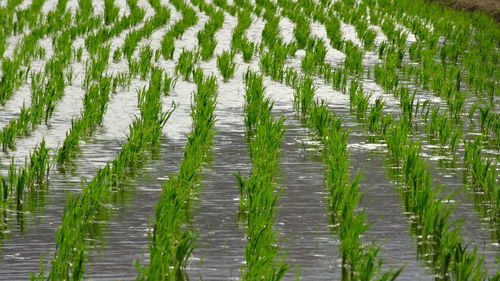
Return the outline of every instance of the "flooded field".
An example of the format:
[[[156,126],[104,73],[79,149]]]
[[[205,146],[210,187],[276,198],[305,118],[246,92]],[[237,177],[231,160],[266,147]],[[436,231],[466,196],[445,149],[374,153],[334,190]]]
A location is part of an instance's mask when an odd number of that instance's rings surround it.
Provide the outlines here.
[[[499,280],[500,249],[500,171],[499,25],[483,14],[459,12],[420,0],[257,1],[237,0],[1,0],[0,13],[0,280],[451,280]]]

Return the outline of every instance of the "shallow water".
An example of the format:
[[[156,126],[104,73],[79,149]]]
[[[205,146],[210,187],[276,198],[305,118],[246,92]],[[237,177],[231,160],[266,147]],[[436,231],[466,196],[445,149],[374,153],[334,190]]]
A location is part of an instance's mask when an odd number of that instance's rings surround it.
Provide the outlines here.
[[[203,171],[203,179],[198,201],[194,203],[192,224],[199,236],[187,269],[190,280],[239,280],[245,245],[244,227],[237,220],[239,194],[234,173],[248,174],[250,167],[245,139],[242,113],[244,86],[241,77],[248,67],[258,71],[258,58],[246,65],[237,54],[238,69],[233,79],[219,85],[219,99],[216,111],[217,118],[212,161]],[[306,130],[294,116],[292,109],[293,89],[266,78],[267,95],[275,102],[274,111],[275,116],[286,116],[287,129],[283,140],[278,185],[284,189],[279,202],[275,228],[279,233],[278,242],[291,268],[284,280],[293,280],[298,269],[303,280],[340,280],[338,240],[329,230],[320,153]],[[170,173],[175,173],[182,158],[187,135],[191,128],[190,110],[192,93],[196,88],[194,83],[179,80],[171,94],[162,98],[163,110],[170,110],[174,101],[177,107],[164,129],[164,138],[158,155],[148,160],[136,179],[130,181],[114,203],[114,213],[103,236],[103,244],[90,251],[86,274],[88,280],[133,280],[138,275],[133,262],[148,263],[148,232],[162,185]],[[40,255],[48,262],[55,248],[54,237],[68,194],[81,192],[81,179],[90,180],[105,163],[115,158],[125,140],[129,124],[138,112],[136,90],[146,85],[145,81],[133,80],[131,88],[112,95],[103,124],[92,137],[81,145],[81,155],[75,161],[76,169],[65,175],[55,172],[51,175],[49,191],[42,205],[19,216],[12,212],[10,218],[11,230],[0,243],[0,280],[26,280],[31,272],[38,272]],[[315,79],[317,97],[327,100],[338,116],[344,119],[345,126],[353,129],[349,138],[349,144],[352,174],[360,168],[363,172],[360,190],[365,193],[359,207],[366,210],[368,220],[372,225],[363,238],[367,241],[376,240],[381,246],[379,256],[384,259],[384,268],[406,266],[398,280],[432,280],[430,272],[417,261],[414,237],[409,232],[407,222],[395,182],[388,178],[387,156],[385,144],[369,142],[366,132],[348,110],[349,97],[324,84],[321,79]],[[65,97],[59,102],[50,126],[41,125],[31,136],[19,138],[17,150],[11,153],[20,164],[43,136],[54,149],[60,144],[69,128],[71,119],[80,113],[82,102],[83,63],[74,63],[75,84],[67,87]],[[460,192],[455,199],[459,203],[451,218],[455,220],[465,220],[464,239],[486,257],[486,266],[492,274],[496,269],[495,259],[500,247],[490,241],[487,225],[482,225],[468,192]],[[440,155],[432,150],[432,145],[424,144],[424,151],[435,183],[444,185],[443,194],[461,190],[461,169],[445,167],[439,164]],[[197,45],[196,35],[210,17],[198,11],[199,22],[176,41],[176,50],[172,61],[159,60],[156,64],[173,76],[175,63],[183,48],[191,50]],[[17,115],[23,102],[29,103],[29,86],[23,85],[0,111],[0,128]],[[238,19],[226,13],[224,25],[216,34],[217,42],[216,55],[230,48],[230,36]],[[371,79],[363,79],[363,87],[368,92],[374,92],[370,102],[381,95],[386,101],[387,112],[399,113],[399,101],[386,93]],[[164,32],[182,15],[165,0],[160,1],[171,8],[170,22],[139,43],[139,47],[148,45],[157,50]],[[260,43],[264,21],[254,16],[254,22],[245,33],[251,42]],[[343,62],[346,55],[327,44],[327,61],[335,66]],[[293,40],[294,23],[284,18],[280,23],[283,39],[288,42]],[[221,81],[215,58],[200,63],[206,74],[212,73]],[[127,33],[141,27],[142,23],[123,32],[110,40],[112,51],[120,47]],[[345,39],[361,44],[352,25],[341,24]],[[127,69],[126,59],[110,64],[107,73],[118,73]],[[328,42],[324,26],[315,22],[311,25],[313,34]],[[369,66],[379,62],[376,52],[367,52],[362,63]],[[444,103],[428,92],[417,88],[421,99],[431,99],[433,103]],[[47,59],[53,54],[51,40],[45,37],[39,43],[47,49]],[[125,0],[115,0],[121,15],[130,13]],[[139,6],[146,9],[146,18],[155,14],[148,1],[140,0]],[[298,51],[297,57],[290,59],[288,64],[299,70],[302,51]],[[7,56],[13,52],[13,46],[22,36],[9,37]],[[43,7],[44,13],[55,8],[56,0],[47,0]],[[7,154],[0,153],[2,174],[6,174]],[[103,13],[103,0],[93,3],[96,13]],[[43,69],[45,59],[33,62],[34,69]],[[69,1],[68,9],[78,8],[78,1]],[[77,38],[73,46],[83,46],[83,38]],[[376,42],[387,40],[380,32]],[[16,222],[24,218],[23,230]],[[408,42],[415,41],[415,36],[410,34]]]

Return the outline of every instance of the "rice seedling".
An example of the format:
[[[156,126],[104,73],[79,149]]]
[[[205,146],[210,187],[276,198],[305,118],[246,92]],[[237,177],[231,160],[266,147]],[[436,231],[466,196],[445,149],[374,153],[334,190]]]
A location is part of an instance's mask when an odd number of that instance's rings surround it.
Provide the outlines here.
[[[298,113],[303,117],[307,116],[313,105],[314,99],[314,95],[317,88],[315,87],[311,78],[307,77],[300,81],[295,93],[293,102],[295,110]]]
[[[345,54],[346,52],[346,57],[344,63],[344,67],[350,72],[355,74],[359,74],[363,73],[364,68],[362,62],[363,57],[364,55],[364,51],[349,41],[347,41],[344,46]]]
[[[178,62],[175,68],[176,73],[182,75],[182,76],[184,80],[189,80],[190,77],[194,69],[195,65],[196,62],[198,58],[198,54],[193,51],[183,50],[179,57]]]
[[[365,94],[365,93],[360,84],[357,80],[352,80],[351,84],[349,89],[350,107],[353,112],[355,110],[357,115],[356,115],[359,119],[363,119],[365,118],[369,103],[369,99],[371,98],[372,94]]]
[[[169,95],[171,92],[175,87],[177,80],[177,78],[175,77],[171,77],[166,73],[165,72],[163,79],[163,84],[162,91],[165,96]]]
[[[223,53],[222,54],[217,56],[217,66],[219,69],[223,78],[223,81],[226,82],[233,77],[237,67],[237,65],[235,61],[234,62],[235,54],[229,51],[223,51]]]
[[[375,133],[381,133],[387,128],[384,119],[383,109],[385,104],[384,100],[378,97],[375,101],[374,105],[370,106],[370,108],[368,118],[368,128],[370,132]]]

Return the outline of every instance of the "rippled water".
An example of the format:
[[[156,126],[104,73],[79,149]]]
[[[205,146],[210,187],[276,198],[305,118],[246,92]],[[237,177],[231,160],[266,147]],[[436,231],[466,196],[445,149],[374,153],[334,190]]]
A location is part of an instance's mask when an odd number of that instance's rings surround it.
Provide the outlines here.
[[[236,184],[235,173],[249,174],[250,165],[242,120],[243,93],[244,87],[241,78],[247,68],[258,69],[258,60],[246,65],[238,54],[237,59],[239,66],[234,79],[219,86],[216,130],[212,161],[203,171],[203,179],[198,201],[194,203],[192,224],[199,237],[187,270],[190,280],[224,280],[239,279],[245,244],[245,228],[237,219],[239,193]],[[291,267],[284,280],[294,280],[298,271],[303,280],[340,280],[338,238],[329,231],[325,192],[323,181],[324,172],[318,147],[311,146],[311,139],[308,132],[292,114],[293,89],[265,78],[268,95],[275,101],[274,112],[277,116],[285,115],[287,128],[283,141],[278,185],[284,189],[279,202],[275,228],[279,233],[278,243]],[[179,105],[164,129],[164,138],[158,154],[148,160],[138,176],[127,184],[123,193],[118,194],[114,205],[115,211],[103,236],[103,242],[90,252],[86,273],[87,280],[134,280],[137,274],[134,262],[146,263],[148,259],[148,230],[163,183],[170,173],[175,173],[183,155],[183,150],[190,125],[191,94],[195,87],[193,83],[179,80],[171,95],[163,98],[164,110],[170,109],[173,101]],[[11,214],[11,230],[0,243],[0,280],[27,280],[31,271],[38,274],[40,257],[50,261],[56,244],[54,238],[68,194],[80,192],[82,179],[90,180],[101,166],[116,156],[125,140],[129,124],[137,110],[136,89],[144,86],[147,82],[134,80],[130,89],[121,91],[111,97],[103,127],[98,129],[94,137],[82,144],[80,157],[75,160],[76,169],[65,175],[55,172],[51,176],[49,190],[42,205],[21,215]],[[379,255],[384,259],[384,268],[406,266],[398,280],[433,280],[430,271],[418,263],[414,239],[409,232],[407,222],[395,182],[388,178],[389,170],[385,145],[369,143],[366,131],[348,111],[349,97],[333,90],[316,78],[317,97],[329,101],[332,108],[352,131],[349,138],[352,173],[360,169],[363,174],[360,190],[365,193],[359,207],[367,210],[368,221],[372,224],[363,239],[367,241],[377,240],[381,247]],[[53,149],[59,145],[70,126],[70,119],[79,114],[83,92],[81,86],[83,75],[76,75],[76,85],[67,87],[65,97],[60,101],[50,126],[41,125],[32,135],[18,139],[18,150],[8,154],[0,153],[2,173],[5,173],[10,156],[15,156],[19,164],[44,136]],[[499,246],[491,243],[486,225],[480,224],[480,217],[474,210],[473,200],[468,192],[459,192],[455,199],[459,203],[450,218],[465,221],[464,239],[486,257],[486,266],[492,274],[496,269],[495,259],[499,252]],[[424,148],[435,183],[443,185],[443,194],[460,191],[462,187],[462,163],[458,161],[457,168],[443,167],[427,143]],[[0,111],[0,128],[16,115],[23,103],[29,104],[29,87],[23,85]],[[209,18],[202,12],[197,25],[189,29],[180,40],[174,56],[178,57],[182,48],[192,49],[196,44],[196,34]],[[229,48],[231,32],[238,19],[225,14],[226,21],[217,35],[217,54]],[[365,90],[385,98],[388,112],[399,112],[398,100],[388,95],[372,80],[367,79],[362,82]],[[265,22],[257,17],[246,34],[251,41],[258,42]],[[346,55],[328,46],[327,61],[333,64],[342,63]],[[149,44],[156,49],[166,27],[153,33],[150,39],[141,41],[140,46]],[[281,25],[285,41],[292,40],[293,24],[284,19]],[[201,64],[206,73],[212,73],[219,78],[215,58]],[[342,29],[355,44],[359,42],[351,25],[343,24]],[[109,71],[115,73],[122,71],[127,67],[124,61],[110,64]],[[327,41],[326,33],[321,25],[313,24],[313,33]],[[364,64],[372,65],[378,61],[376,53],[366,53]],[[172,74],[174,62],[160,60],[157,64]],[[123,44],[124,35],[111,39],[112,50]],[[287,64],[300,69],[300,51],[296,57],[289,60]],[[418,96],[436,103],[442,102],[425,91]],[[54,9],[56,0],[45,1],[44,12]],[[115,3],[121,6],[120,13],[129,13],[126,2],[122,0]],[[146,1],[139,1],[140,6],[146,6],[148,16],[154,12]],[[171,22],[181,17],[177,11],[172,10]],[[75,71],[83,71],[83,64],[74,64]],[[36,61],[33,66],[41,69],[44,61]],[[102,13],[102,2],[94,5],[98,12]],[[77,8],[77,1],[70,1],[69,8]],[[21,229],[17,221],[22,219],[26,225]],[[12,36],[9,46],[20,39]],[[50,49],[50,40],[44,39],[43,43]],[[84,40],[77,40],[81,46]]]

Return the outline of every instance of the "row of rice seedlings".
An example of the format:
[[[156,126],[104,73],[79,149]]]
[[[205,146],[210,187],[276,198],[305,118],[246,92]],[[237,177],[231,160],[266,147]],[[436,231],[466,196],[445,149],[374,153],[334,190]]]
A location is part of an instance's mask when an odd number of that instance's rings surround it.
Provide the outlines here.
[[[412,111],[414,110],[405,110],[404,108],[408,107],[403,105],[407,104],[413,107],[413,98],[412,98],[408,95],[401,95],[406,97],[402,103],[403,106],[402,111],[403,111],[405,116],[409,116],[410,118],[412,115]],[[385,133],[388,127],[392,120],[392,118],[388,115],[382,118],[379,116],[378,120],[380,120],[383,124],[381,132]],[[457,138],[456,136],[460,134],[455,133],[454,137],[450,138],[453,140],[454,138],[454,141],[450,141],[450,143],[457,143]],[[462,246],[455,248],[459,252],[463,250]],[[403,121],[403,123],[408,125],[409,124],[408,120],[412,120],[406,117],[407,121]],[[417,104],[417,110],[415,110],[415,116],[418,109],[418,102]],[[463,253],[461,253],[462,257],[466,255]],[[471,256],[475,256],[475,253],[472,253]],[[456,144],[454,146],[456,151]],[[480,262],[475,263],[479,265]],[[457,257],[458,261],[460,257]],[[478,272],[482,270],[478,269]],[[379,104],[379,108],[380,108],[380,102]],[[381,112],[381,109],[378,111]],[[379,113],[379,115],[382,115],[382,114]],[[452,146],[453,148],[453,145],[449,145]]]
[[[117,20],[110,26],[105,25],[94,33],[89,35],[85,39],[85,46],[91,56],[94,56],[97,52],[99,47],[106,43],[111,38],[120,34],[126,29],[130,28],[142,22],[146,12],[137,5],[137,0],[127,0],[127,3],[130,10],[130,14],[123,17]]]
[[[80,139],[90,135],[102,122],[106,111],[112,84],[111,78],[102,76],[96,84],[91,85],[85,94],[83,102],[83,110],[80,117],[72,120],[71,125],[71,129],[67,133],[62,145],[57,152],[56,161],[59,167],[63,171],[67,167],[72,165],[71,159],[77,156],[79,152]]]
[[[149,235],[150,243],[149,247],[150,261],[148,265],[142,266],[138,264],[138,280],[186,280],[187,277],[184,270],[194,247],[195,235],[193,231],[188,225],[192,200],[198,193],[201,177],[200,171],[209,158],[210,150],[215,132],[214,126],[215,122],[215,109],[217,93],[217,82],[214,76],[204,76],[203,71],[199,68],[191,73],[198,87],[193,96],[193,102],[191,113],[193,120],[192,128],[184,152],[184,158],[180,164],[178,175],[170,175],[168,180],[163,184],[159,202],[157,203],[153,228]]]
[[[420,42],[418,47],[433,53],[433,57],[440,57],[442,66],[448,66],[452,68],[462,68],[466,74],[466,82],[474,91],[479,92],[485,91],[490,97],[494,95],[496,85],[495,76],[495,66],[498,62],[498,53],[495,49],[497,31],[493,21],[482,15],[477,14],[472,17],[467,14],[458,12],[422,1],[376,1],[380,4],[376,6],[381,12],[395,17],[403,25],[417,35]],[[422,18],[432,23],[431,30]],[[441,36],[445,39],[442,45],[438,42]]]
[[[55,20],[45,22],[35,27],[27,34],[26,34],[14,48],[13,58],[6,58],[2,63],[2,76],[0,79],[0,104],[4,105],[7,100],[11,97],[15,90],[25,82],[28,76],[31,61],[35,59],[41,59],[45,58],[45,49],[39,45],[38,40],[49,34],[61,31],[64,27],[71,26],[72,18],[65,16],[62,13],[53,15],[55,17],[59,17],[57,21]],[[33,10],[28,9],[25,15],[38,17],[43,1],[39,4],[35,1],[32,6]],[[23,68],[22,66],[27,66],[27,69]]]
[[[31,75],[31,105],[28,107],[24,106],[21,110],[18,118],[10,120],[6,126],[1,129],[0,134],[0,140],[3,151],[15,149],[15,141],[17,137],[26,135],[43,122],[47,124],[55,109],[55,104],[64,96],[65,82],[62,70],[70,63],[71,55],[71,48],[54,50],[58,54],[46,63],[45,71],[45,75],[40,73]],[[65,46],[71,42],[66,42]]]
[[[401,50],[382,42],[379,51],[381,56],[384,55],[385,60],[382,66],[378,65],[375,66],[375,79],[385,89],[393,92],[396,97],[399,97],[402,111],[402,117],[411,124],[413,119],[413,111],[414,95],[409,95],[409,90],[405,87],[398,87],[400,78],[396,71],[401,65],[404,54]],[[453,155],[455,154],[461,137],[462,136],[460,127],[447,118],[442,118],[447,126],[436,126],[436,130],[431,130],[431,136],[438,137],[439,143],[443,146],[448,145]],[[450,110],[450,114],[454,116],[456,120],[463,111],[464,101],[465,97],[458,92],[452,95],[447,99]],[[353,101],[351,98],[351,106]],[[418,110],[418,102],[417,107]]]
[[[30,210],[43,204],[43,196],[48,187],[49,176],[51,165],[50,149],[46,145],[45,141],[43,140],[26,159],[22,167],[16,168],[14,158],[11,162],[7,172],[7,176],[0,175],[0,217],[2,222],[5,221],[5,223],[0,223],[0,229],[2,232],[8,228],[7,217],[10,212],[6,212],[8,208],[13,205],[16,211],[20,227],[22,233],[24,224],[22,222],[23,211],[25,206],[28,206]]]
[[[31,29],[41,22],[44,18],[42,14],[42,7],[45,1],[46,0],[33,0],[29,6],[24,9],[17,7],[22,1],[7,1],[7,5],[2,8],[2,29],[4,34],[9,35],[16,35],[21,33],[27,28]],[[65,3],[68,1],[59,1]]]
[[[162,39],[161,43],[161,47],[160,51],[165,60],[173,59],[174,52],[175,48],[175,40],[181,37],[188,28],[195,25],[198,21],[198,17],[196,11],[188,5],[182,0],[173,0],[169,1],[175,6],[176,10],[181,12],[182,18],[173,24],[171,28],[166,32]]]
[[[481,267],[481,261],[474,251],[470,254],[465,251],[464,248],[460,242],[462,240],[459,236],[456,231],[450,231],[449,236],[445,237],[452,242],[447,245],[453,245],[448,247],[454,249],[455,258],[456,264],[453,265],[453,272],[454,276],[464,276],[460,274],[469,274],[478,277],[484,276],[484,272]],[[392,120],[389,115],[384,117],[379,119],[385,124],[385,129],[381,132],[385,132]],[[395,149],[391,151],[399,151],[394,153],[401,158],[404,155],[400,151],[405,147],[403,145],[399,146],[394,146],[400,149]],[[467,270],[467,266],[472,268],[471,272],[462,272]],[[447,272],[449,272],[445,269],[440,271],[446,276]],[[393,144],[400,144],[402,143],[394,140]],[[464,260],[467,260],[467,265],[463,266]],[[401,130],[395,130],[392,132],[401,132]],[[453,241],[450,237],[457,237]],[[443,217],[440,221],[446,221]],[[441,207],[432,206],[438,209]],[[438,257],[442,260],[443,256]],[[404,122],[405,125],[409,122]],[[433,214],[435,215],[440,212],[438,212]],[[436,264],[437,262],[433,263]],[[436,266],[438,268],[440,267]]]
[[[423,244],[427,243],[435,245],[435,241],[425,242],[425,237],[432,238],[435,232],[442,233],[442,229],[450,230],[446,237],[449,244],[434,246],[424,246],[419,248],[419,253],[433,265],[438,273],[440,278],[447,280],[451,275],[459,279],[463,276],[474,276],[474,279],[486,276],[482,268],[482,258],[476,255],[476,249],[470,255],[466,253],[461,241],[464,239],[456,234],[460,231],[458,225],[451,225],[446,221],[454,207],[443,205],[444,199],[437,199],[439,189],[430,187],[430,178],[424,190],[427,194],[421,197],[430,196],[430,202],[437,202],[432,207],[436,213],[430,217],[431,221],[440,223],[427,229],[428,234],[423,234],[417,229],[421,228],[421,224],[431,224],[425,220],[418,222],[411,222],[417,224],[412,226],[412,230],[416,232],[417,238],[424,240],[418,242]],[[402,111],[400,122],[395,125],[390,115],[380,116],[377,118],[383,122],[383,130],[379,131],[371,130],[373,132],[377,132],[386,138],[388,147],[397,163],[403,163],[403,169],[405,169],[405,156],[404,152],[408,145],[406,141],[411,141],[406,135],[410,133],[412,124],[411,120],[418,112],[419,105],[413,105],[414,95],[410,95],[408,88],[399,88],[395,91],[401,98],[400,106]],[[431,120],[426,125],[432,128],[426,130],[439,138],[441,145],[448,145],[454,156],[461,137],[460,127],[455,127],[454,132],[447,116],[438,114],[440,108],[436,106],[432,111]],[[447,256],[439,253],[445,251],[455,256],[455,262],[462,263],[464,259],[469,259],[468,264],[464,267],[453,267],[449,270],[453,273],[448,273],[448,269],[439,263],[444,261],[446,267],[450,266],[450,254]],[[409,205],[413,204],[417,205],[421,203],[431,204],[425,201],[419,202],[414,199],[406,197],[408,191],[404,191],[403,196],[407,210],[410,209]],[[489,170],[491,162],[483,161],[483,165],[477,165],[486,168],[483,170],[493,174],[489,184],[495,186],[495,169]],[[410,180],[406,180],[406,184],[411,187],[415,183],[417,178],[422,178],[421,171]],[[421,212],[427,215],[433,213],[426,210],[413,210],[414,217],[422,218]],[[492,222],[492,237],[497,237],[498,227]],[[425,167],[425,161],[419,159],[411,161],[419,161],[416,165]],[[372,108],[380,107],[379,112],[382,112],[381,105],[376,103]],[[489,205],[496,200],[490,201],[486,200],[484,204]],[[411,191],[415,197],[420,191]],[[474,161],[481,161],[478,155]],[[371,110],[369,117],[370,119],[373,114]],[[425,119],[427,119],[429,108],[427,111]],[[438,249],[433,247],[441,247],[445,249]],[[420,153],[420,146],[416,150]],[[429,259],[428,256],[433,256],[433,259]],[[445,120],[442,122],[432,120]],[[403,176],[410,177],[408,173]],[[445,227],[439,226],[446,223]],[[370,120],[369,128],[372,126]],[[402,138],[407,138],[403,142]],[[438,216],[443,213],[443,217]],[[450,237],[455,237],[452,239],[447,239]],[[415,114],[411,114],[414,110]],[[416,142],[413,145],[417,146]],[[423,180],[424,183],[428,180]],[[491,215],[491,210],[488,214]],[[418,208],[414,206],[411,208]]]
[[[149,1],[155,10],[155,15],[145,22],[143,26],[131,32],[127,33],[124,42],[121,52],[128,60],[128,61],[132,60],[132,56],[136,47],[141,39],[149,37],[154,31],[162,26],[167,24],[170,18],[170,11],[167,7],[161,6],[159,0],[149,0]],[[114,52],[120,52],[119,50]]]
[[[244,62],[249,63],[253,56],[256,48],[255,44],[248,39],[245,35],[245,31],[251,26],[252,22],[252,15],[251,11],[245,10],[238,13],[238,22],[236,26],[233,31],[232,39],[231,44],[231,48],[234,52],[241,51]]]
[[[415,95],[409,93],[408,89],[404,87],[397,87],[399,79],[395,71],[396,68],[401,65],[404,54],[395,48],[383,43],[380,47],[381,52],[386,53],[383,67],[375,66],[375,75],[376,79],[382,86],[388,90],[393,91],[394,95],[400,99],[403,118],[411,124],[417,113],[413,110],[415,99]],[[309,47],[307,50],[302,62],[302,68],[306,73],[313,74],[321,74],[327,81],[329,77],[329,71],[328,64],[324,63],[322,58],[325,51],[323,48],[317,48]],[[369,96],[363,92],[361,88],[358,89],[358,83],[354,81],[351,85],[349,93],[351,109],[356,109],[358,118],[363,118],[367,109]],[[459,127],[451,133],[447,133],[439,134],[442,146],[449,143],[453,153],[455,152],[461,135]],[[463,98],[462,101],[457,101],[450,105],[450,108],[454,109],[451,114],[455,115],[459,115],[463,106]],[[315,61],[311,58],[315,54],[319,58]],[[343,46],[349,46],[349,43],[344,43]],[[384,50],[390,49],[394,51],[388,52]],[[374,128],[374,123],[371,123],[371,127]],[[417,101],[417,111],[419,105]],[[382,121],[383,117],[378,119]],[[386,126],[381,127],[386,129]]]
[[[418,142],[411,140],[411,130],[404,121],[394,122],[389,128],[385,137],[389,151],[401,168],[402,179],[404,184],[402,195],[406,210],[411,215],[409,220],[412,232],[417,236],[419,257],[431,264],[438,280],[485,280],[487,274],[483,266],[484,257],[477,254],[477,250],[467,251],[463,241],[463,237],[460,230],[460,225],[450,222],[449,217],[453,209],[453,204],[449,204],[450,196],[439,198],[440,187],[432,186],[430,173],[425,160],[421,158],[421,146]]]
[[[4,6],[0,7],[0,14],[2,15],[0,18],[0,33],[3,38],[13,34],[17,34],[18,30],[14,28],[15,19],[17,15],[17,11],[20,10],[18,6],[24,1],[21,0],[8,0]],[[4,48],[0,53],[0,58],[2,58],[5,50]],[[7,41],[0,43],[5,47]],[[33,2],[32,4],[27,8],[33,7]],[[33,14],[37,14],[36,10]]]
[[[360,236],[366,229],[364,213],[354,214],[354,208],[359,201],[360,197],[357,190],[359,177],[348,188],[344,187],[335,189],[332,184],[330,190],[335,190],[339,196],[333,196],[338,199],[333,201],[329,204],[341,218],[347,221],[339,231],[343,242],[341,243],[343,262],[343,276],[344,280],[357,280],[362,276],[361,280],[367,280],[372,278],[380,273],[381,262],[374,258],[379,248],[373,245],[369,246],[365,246],[360,240]],[[325,141],[331,139],[332,151],[338,149],[341,143],[338,138],[326,137],[326,132],[330,127],[325,122],[329,111],[325,105],[320,105],[314,102],[314,96],[315,88],[311,78],[299,79],[300,75],[291,69],[282,70],[283,68],[276,71],[279,75],[273,75],[265,61],[264,54],[261,63],[262,71],[267,74],[272,78],[295,88],[296,92],[294,98],[294,107],[299,114],[305,118],[309,118],[310,112],[315,110],[319,114],[314,116],[318,119],[314,123],[319,134],[323,134]],[[389,279],[397,277],[402,269],[395,271],[390,271],[382,274],[381,278]],[[335,167],[329,170],[332,172],[331,177],[333,184],[335,176],[341,174],[339,167]],[[250,118],[246,118],[246,123],[249,131],[252,131],[248,123],[256,123],[254,116],[250,115]],[[337,130],[333,130],[336,136],[341,136],[340,130],[340,126],[336,126]],[[343,137],[345,140],[344,144],[347,148],[347,132],[344,132]],[[340,204],[340,198],[351,198]],[[342,162],[337,160],[329,162],[332,164]],[[368,98],[364,98],[366,107]],[[340,206],[351,206],[351,208],[345,208]],[[345,212],[341,212],[341,210],[349,210]],[[267,56],[272,57],[273,53]]]
[[[346,55],[344,62],[343,68],[353,75],[361,75],[364,71],[364,67],[362,62],[365,52],[362,48],[358,46],[349,40],[343,40],[341,31],[340,30],[340,21],[335,17],[333,12],[336,9],[332,8],[331,9],[323,10],[315,9],[313,13],[313,17],[321,22],[325,25],[328,37],[329,37],[332,47],[344,52]],[[285,9],[290,9],[295,5],[290,1],[285,5],[287,6],[280,6]],[[307,6],[316,5],[311,2],[301,3],[303,8],[307,9]],[[292,18],[290,19],[295,22],[297,26],[303,24],[301,21],[297,21]],[[323,13],[327,11],[332,12],[328,15]],[[310,37],[309,33],[305,33],[305,36]],[[334,7],[337,3],[333,3]],[[373,45],[373,41],[369,44]],[[370,50],[372,46],[369,48],[365,47]]]
[[[382,23],[382,28],[387,35],[392,45],[382,43],[379,50],[380,55],[385,54],[385,61],[382,67],[378,65],[375,66],[375,78],[385,89],[393,91],[397,88],[400,79],[398,74],[396,73],[396,69],[401,67],[402,59],[404,55],[404,45],[406,40],[407,34],[400,29],[395,27],[394,23],[389,19],[388,19]],[[460,114],[462,113],[465,101],[465,96],[463,92],[455,91],[443,91],[443,87],[441,85],[440,93],[446,93],[445,96],[451,113],[456,119],[460,118]],[[452,135],[453,137],[450,146],[452,152],[456,151],[456,146],[458,143],[458,137],[460,134],[460,130],[456,129]],[[440,139],[442,144],[448,141],[448,137]],[[406,100],[401,98],[402,103]],[[441,79],[435,81],[441,81]]]
[[[112,211],[112,204],[114,196],[121,191],[123,183],[136,175],[138,169],[144,165],[146,151],[154,149],[158,146],[164,125],[173,111],[163,112],[160,99],[161,93],[161,84],[163,72],[158,69],[152,71],[151,78],[148,88],[144,88],[138,91],[138,101],[141,114],[132,123],[129,127],[129,134],[126,142],[116,158],[98,171],[97,175],[89,183],[82,183],[82,193],[69,196],[63,215],[61,223],[56,232],[56,251],[51,261],[50,272],[45,276],[43,263],[41,263],[40,274],[36,276],[32,274],[30,279],[35,280],[81,280],[85,272],[85,265],[88,255],[88,247],[94,244],[94,240],[100,237],[103,228],[107,226],[107,221]]]
[[[469,35],[459,40],[466,40],[460,43],[454,42],[456,35],[463,36],[463,31],[457,31],[457,33],[446,33],[446,39],[444,44],[437,44],[437,31],[431,31],[424,27],[417,35],[419,35],[419,41],[410,45],[409,50],[409,56],[411,60],[419,62],[421,64],[405,65],[403,68],[405,74],[413,77],[422,83],[424,87],[430,87],[438,94],[446,99],[452,113],[458,115],[463,108],[466,94],[463,90],[463,82],[469,83],[477,74],[471,73],[465,73],[461,70],[461,66],[463,66],[462,59],[465,61],[470,59],[469,54],[474,53],[477,55],[479,49],[474,46],[472,50],[466,51],[469,46],[464,45],[459,47],[470,39]],[[483,81],[490,86],[476,87],[475,91],[487,91],[489,96],[490,103],[493,103],[493,94],[495,90],[495,81],[490,82]],[[485,62],[484,58],[475,57],[475,63],[481,61],[487,65],[483,67],[492,81],[494,64]],[[437,56],[441,56],[441,62],[437,61]],[[498,52],[493,52],[493,57],[497,56]],[[449,57],[453,57],[450,62]],[[482,77],[483,80],[488,78]],[[485,88],[489,87],[491,90]]]
[[[378,131],[385,139],[390,152],[395,162],[402,166],[402,177],[406,186],[402,194],[406,209],[411,215],[411,228],[417,237],[418,243],[418,249],[420,257],[432,264],[438,279],[449,280],[482,280],[486,278],[486,273],[482,267],[483,259],[477,254],[475,249],[471,252],[466,251],[467,246],[463,246],[463,238],[460,233],[459,226],[448,222],[448,218],[452,211],[453,206],[443,203],[450,198],[438,199],[439,188],[431,187],[431,178],[424,160],[420,158],[421,148],[419,144],[411,139],[411,120],[418,110],[418,105],[414,105],[413,98],[409,93],[408,89],[399,89],[395,92],[401,97],[408,100],[400,102],[402,109],[402,116],[399,122],[394,122],[390,115],[383,115],[380,103],[371,108],[379,107],[377,119],[383,123],[382,130]],[[369,118],[373,115],[375,110],[370,110]],[[404,109],[411,106],[417,109]]]
[[[443,199],[438,197],[440,189],[431,185],[431,176],[427,169],[426,161],[420,158],[421,148],[419,144],[411,139],[411,124],[405,116],[409,116],[404,113],[399,121],[394,122],[391,116],[380,113],[377,119],[382,123],[382,130],[372,130],[372,132],[382,135],[385,139],[390,153],[396,164],[401,165],[402,178],[405,185],[402,195],[406,210],[411,214],[411,230],[417,236],[419,257],[425,260],[432,265],[439,280],[482,280],[486,278],[486,274],[482,266],[483,258],[476,254],[476,248],[471,252],[466,251],[467,246],[463,246],[463,238],[460,233],[459,225],[450,223],[448,218],[453,209],[453,205],[446,205],[449,200],[449,196]],[[375,104],[372,108],[378,107],[377,111],[382,112],[382,104]],[[368,118],[373,115],[371,110]],[[405,105],[404,101],[401,106]]]
[[[206,13],[210,18],[205,24],[201,30],[197,34],[198,43],[200,50],[200,54],[201,58],[205,61],[209,59],[213,56],[217,43],[215,39],[215,34],[222,26],[224,22],[224,14],[221,10],[217,10],[213,5],[206,4],[204,0],[196,0],[192,2],[197,6],[198,6],[200,10]]]
[[[334,232],[338,234],[341,240],[342,274],[343,280],[370,280],[380,274],[382,261],[375,258],[380,247],[373,244],[365,245],[360,239],[361,235],[368,229],[365,220],[365,212],[354,212],[362,196],[358,191],[360,174],[356,175],[352,182],[349,179],[349,169],[347,145],[347,137],[349,132],[341,128],[342,122],[328,108],[325,102],[314,101],[314,96],[316,89],[311,78],[307,77],[301,77],[297,72],[298,82],[286,84],[295,88],[294,99],[294,107],[296,112],[319,137],[324,148],[324,160],[328,167],[325,176],[327,180],[327,189],[329,193],[329,208]],[[395,271],[391,270],[378,276],[385,280],[394,280],[400,273],[402,268]]]
[[[280,144],[285,132],[284,123],[284,117],[276,120],[271,112],[274,103],[265,96],[265,91],[262,81],[262,76],[249,70],[243,75],[246,84],[244,109],[247,138],[249,145],[249,152],[252,165],[250,176],[244,178],[241,174],[237,174],[238,186],[240,194],[240,218],[244,218],[246,222],[247,243],[244,254],[245,262],[241,267],[241,280],[281,280],[289,268],[284,254],[280,254],[280,247],[276,244],[277,234],[273,227],[277,203],[281,192],[276,189],[275,177],[278,167],[278,161]]]
[[[499,222],[500,214],[500,186],[498,182],[498,172],[497,168],[498,164],[495,160],[492,160],[482,157],[482,150],[481,137],[476,137],[474,140],[466,141],[464,146],[465,150],[464,161],[464,182],[470,186],[474,193],[475,202],[483,219],[490,224],[490,231],[492,240],[500,244],[500,226]]]

